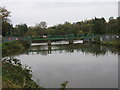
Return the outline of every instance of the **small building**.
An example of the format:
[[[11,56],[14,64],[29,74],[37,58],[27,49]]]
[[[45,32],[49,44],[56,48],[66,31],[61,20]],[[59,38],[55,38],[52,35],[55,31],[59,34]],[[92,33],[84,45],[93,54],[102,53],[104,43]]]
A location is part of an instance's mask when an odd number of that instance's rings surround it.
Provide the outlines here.
[[[115,34],[109,34],[105,35],[101,35],[100,38],[101,41],[111,41],[119,38],[119,36]]]

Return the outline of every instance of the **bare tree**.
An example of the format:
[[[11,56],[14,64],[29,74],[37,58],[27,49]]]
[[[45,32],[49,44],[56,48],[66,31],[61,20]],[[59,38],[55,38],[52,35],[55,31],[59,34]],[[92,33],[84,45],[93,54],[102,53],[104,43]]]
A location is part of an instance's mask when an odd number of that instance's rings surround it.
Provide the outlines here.
[[[36,26],[41,28],[44,29],[47,27],[47,23],[45,21],[41,21],[38,25],[37,23]]]
[[[0,19],[2,19],[2,21],[6,21],[9,22],[11,20],[7,17],[10,17],[10,13],[12,12],[10,12],[6,9],[4,8],[6,7],[0,7]]]

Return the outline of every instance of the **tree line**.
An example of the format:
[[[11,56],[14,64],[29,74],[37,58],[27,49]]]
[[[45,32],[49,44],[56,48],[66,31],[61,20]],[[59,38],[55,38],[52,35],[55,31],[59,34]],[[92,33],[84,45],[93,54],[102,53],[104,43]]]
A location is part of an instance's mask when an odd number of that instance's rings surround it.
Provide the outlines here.
[[[104,20],[106,19],[102,17],[103,18],[98,18],[96,17],[92,19],[88,20],[81,21],[72,23],[68,22],[63,23],[65,24],[60,24],[49,27],[47,27],[47,23],[44,21],[42,21],[34,26],[29,26],[26,24],[19,24],[13,27],[9,18],[10,14],[10,12],[6,9],[4,7],[0,7],[0,16],[2,19],[2,35],[5,36],[34,36],[51,35],[58,35],[79,34],[93,34],[97,35],[110,34],[120,34],[120,17],[115,18],[111,17],[110,17],[108,21]]]

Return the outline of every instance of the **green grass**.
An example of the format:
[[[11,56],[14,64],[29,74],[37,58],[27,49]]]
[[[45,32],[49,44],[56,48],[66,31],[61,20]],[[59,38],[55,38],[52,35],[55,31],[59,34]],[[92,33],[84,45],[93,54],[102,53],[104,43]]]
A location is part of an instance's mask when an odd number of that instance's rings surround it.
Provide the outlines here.
[[[100,43],[107,46],[111,46],[118,47],[120,46],[120,40],[115,40],[111,41],[103,41]]]

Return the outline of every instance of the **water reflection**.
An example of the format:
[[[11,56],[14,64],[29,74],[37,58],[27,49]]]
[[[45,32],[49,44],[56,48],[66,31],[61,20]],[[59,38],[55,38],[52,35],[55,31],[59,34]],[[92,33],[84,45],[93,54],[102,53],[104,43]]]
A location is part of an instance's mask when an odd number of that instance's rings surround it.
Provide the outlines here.
[[[39,85],[44,87],[47,88],[58,88],[60,84],[64,81],[68,81],[68,88],[117,88],[118,86],[118,52],[119,52],[117,48],[106,47],[104,46],[92,44],[74,44],[68,45],[70,44],[67,44],[63,45],[39,45],[31,46],[31,47],[28,51],[22,54],[17,57],[18,58],[21,60],[22,65],[26,65],[30,66],[33,72],[32,71],[33,78]]]
[[[29,49],[27,53],[30,54],[34,55],[37,54],[46,55],[59,52],[60,53],[64,53],[62,52],[68,53],[81,52],[87,54],[92,54],[97,56],[102,55],[104,55],[108,53],[109,52],[116,54],[119,52],[117,48],[110,48],[109,46],[109,48],[105,46],[93,44],[70,44],[72,45],[66,44],[62,44],[64,45],[37,45],[33,46]]]
[[[2,66],[3,64],[2,69],[2,76],[3,74],[2,83],[3,81],[2,86],[4,88],[40,88],[39,85],[36,84],[32,79],[32,74],[31,74],[32,72],[30,68],[31,67],[26,66],[28,65],[23,65],[21,64],[21,60],[13,56],[11,57],[7,57],[2,59]],[[8,83],[7,81],[9,81],[9,85]],[[14,83],[14,87],[13,85]]]
[[[104,46],[99,45],[87,44],[75,44],[71,45],[54,45],[50,46],[44,45],[32,46],[29,50],[28,55],[24,54],[19,56],[19,57],[22,61],[22,64],[27,64],[27,65],[32,67],[33,75],[33,79],[37,82],[42,86],[48,88],[58,88],[60,84],[64,81],[68,81],[68,88],[117,88],[118,86],[118,57],[117,53],[118,53],[117,49],[113,48],[109,48]]]

